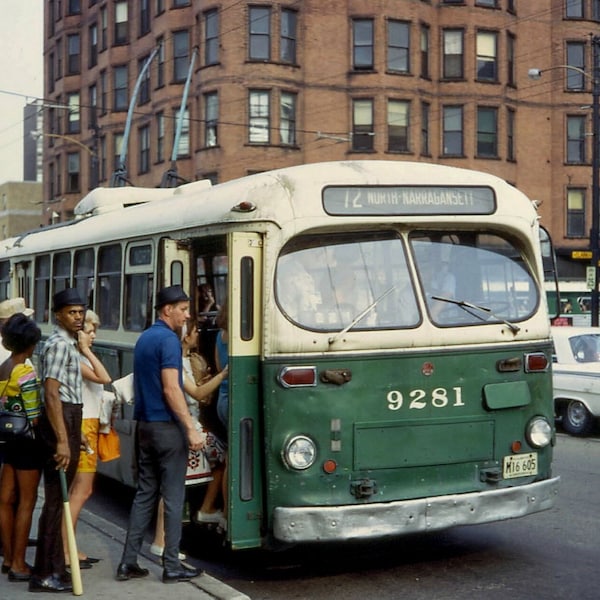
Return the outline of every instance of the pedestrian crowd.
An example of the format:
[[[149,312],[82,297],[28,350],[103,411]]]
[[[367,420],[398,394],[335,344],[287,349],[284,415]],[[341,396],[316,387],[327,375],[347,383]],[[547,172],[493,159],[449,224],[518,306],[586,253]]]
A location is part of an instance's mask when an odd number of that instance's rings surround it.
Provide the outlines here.
[[[41,343],[42,334],[23,298],[8,299],[0,303],[0,537],[3,559],[1,569],[11,583],[27,583],[31,592],[73,592],[71,561],[77,560],[79,569],[89,569],[100,560],[79,549],[78,556],[70,556],[63,510],[67,500],[74,531],[83,506],[92,493],[99,459],[118,458],[118,437],[110,423],[115,396],[108,389],[112,377],[92,348],[101,322],[75,288],[66,288],[53,295],[54,331]],[[227,412],[227,344],[226,317],[218,317],[219,335],[215,360],[218,366],[216,376],[211,374],[206,361],[198,352],[198,327],[191,321],[190,298],[179,285],[162,288],[157,294],[155,322],[140,335],[134,349],[133,364],[134,418],[136,422],[137,489],[132,505],[126,539],[115,577],[119,581],[148,576],[149,571],[137,563],[144,537],[155,518],[156,522],[151,551],[162,558],[164,583],[186,582],[202,572],[181,562],[181,518],[184,510],[186,481],[209,481],[197,519],[225,527],[227,445],[222,435],[204,426],[199,409],[218,393],[218,415],[225,421]],[[25,562],[38,488],[43,478],[44,500],[39,518],[34,565]],[[107,458],[100,451],[116,438],[117,446]],[[32,362],[33,352],[40,344],[37,373]],[[211,290],[203,290],[205,300],[215,305]],[[199,471],[192,471],[190,465],[202,465]],[[220,312],[226,315],[226,304]]]

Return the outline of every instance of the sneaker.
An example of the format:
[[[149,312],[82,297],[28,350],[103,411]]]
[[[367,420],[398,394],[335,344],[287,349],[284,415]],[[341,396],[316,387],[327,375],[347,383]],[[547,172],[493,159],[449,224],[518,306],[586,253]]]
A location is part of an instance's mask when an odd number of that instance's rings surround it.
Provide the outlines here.
[[[211,513],[206,513],[199,510],[196,515],[196,521],[204,523],[219,523],[223,520],[224,516],[222,511],[218,511]]]
[[[164,553],[164,547],[155,544],[151,544],[150,548],[150,552],[154,555],[160,557],[162,557]],[[184,553],[180,552],[179,552],[178,556],[179,560],[185,560],[187,557]]]

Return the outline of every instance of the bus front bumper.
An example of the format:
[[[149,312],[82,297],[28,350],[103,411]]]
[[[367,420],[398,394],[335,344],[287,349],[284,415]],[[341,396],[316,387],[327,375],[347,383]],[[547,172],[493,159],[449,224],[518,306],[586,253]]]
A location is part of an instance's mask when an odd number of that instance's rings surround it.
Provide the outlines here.
[[[385,503],[372,503],[360,505],[301,507],[277,507],[274,511],[273,533],[275,538],[286,543],[291,543],[378,538],[445,529],[457,526],[477,524],[516,518],[549,509],[553,506],[558,491],[559,477],[526,485],[483,492],[459,494]]]

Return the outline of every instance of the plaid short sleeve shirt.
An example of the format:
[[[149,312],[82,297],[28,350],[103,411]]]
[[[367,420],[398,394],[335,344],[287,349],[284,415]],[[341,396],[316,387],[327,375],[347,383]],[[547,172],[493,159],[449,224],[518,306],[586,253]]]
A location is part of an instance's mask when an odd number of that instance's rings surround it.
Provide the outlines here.
[[[76,345],[76,340],[60,327],[56,327],[44,345],[40,358],[40,374],[42,383],[49,378],[60,381],[59,396],[62,402],[76,404],[82,404],[82,380],[80,363],[81,357]]]

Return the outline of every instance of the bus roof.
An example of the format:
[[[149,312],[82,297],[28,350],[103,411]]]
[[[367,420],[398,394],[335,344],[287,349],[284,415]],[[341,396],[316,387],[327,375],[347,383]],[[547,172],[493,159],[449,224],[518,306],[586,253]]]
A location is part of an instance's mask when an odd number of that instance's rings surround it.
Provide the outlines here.
[[[89,245],[92,240],[99,243],[125,238],[171,232],[198,226],[239,221],[252,222],[272,222],[283,228],[291,221],[321,219],[324,215],[322,192],[325,186],[421,186],[425,183],[434,186],[479,186],[491,188],[504,199],[498,214],[530,221],[536,216],[535,208],[526,196],[500,178],[481,172],[447,166],[403,161],[345,161],[301,165],[260,173],[213,186],[208,181],[199,181],[175,188],[97,188],[84,197],[76,208],[79,219],[53,227],[32,231],[11,240],[13,244],[5,244],[5,256],[26,252],[45,251]],[[332,218],[357,222],[356,215],[344,215]],[[377,214],[376,221],[382,221],[382,214]],[[399,220],[397,215],[389,220]]]

